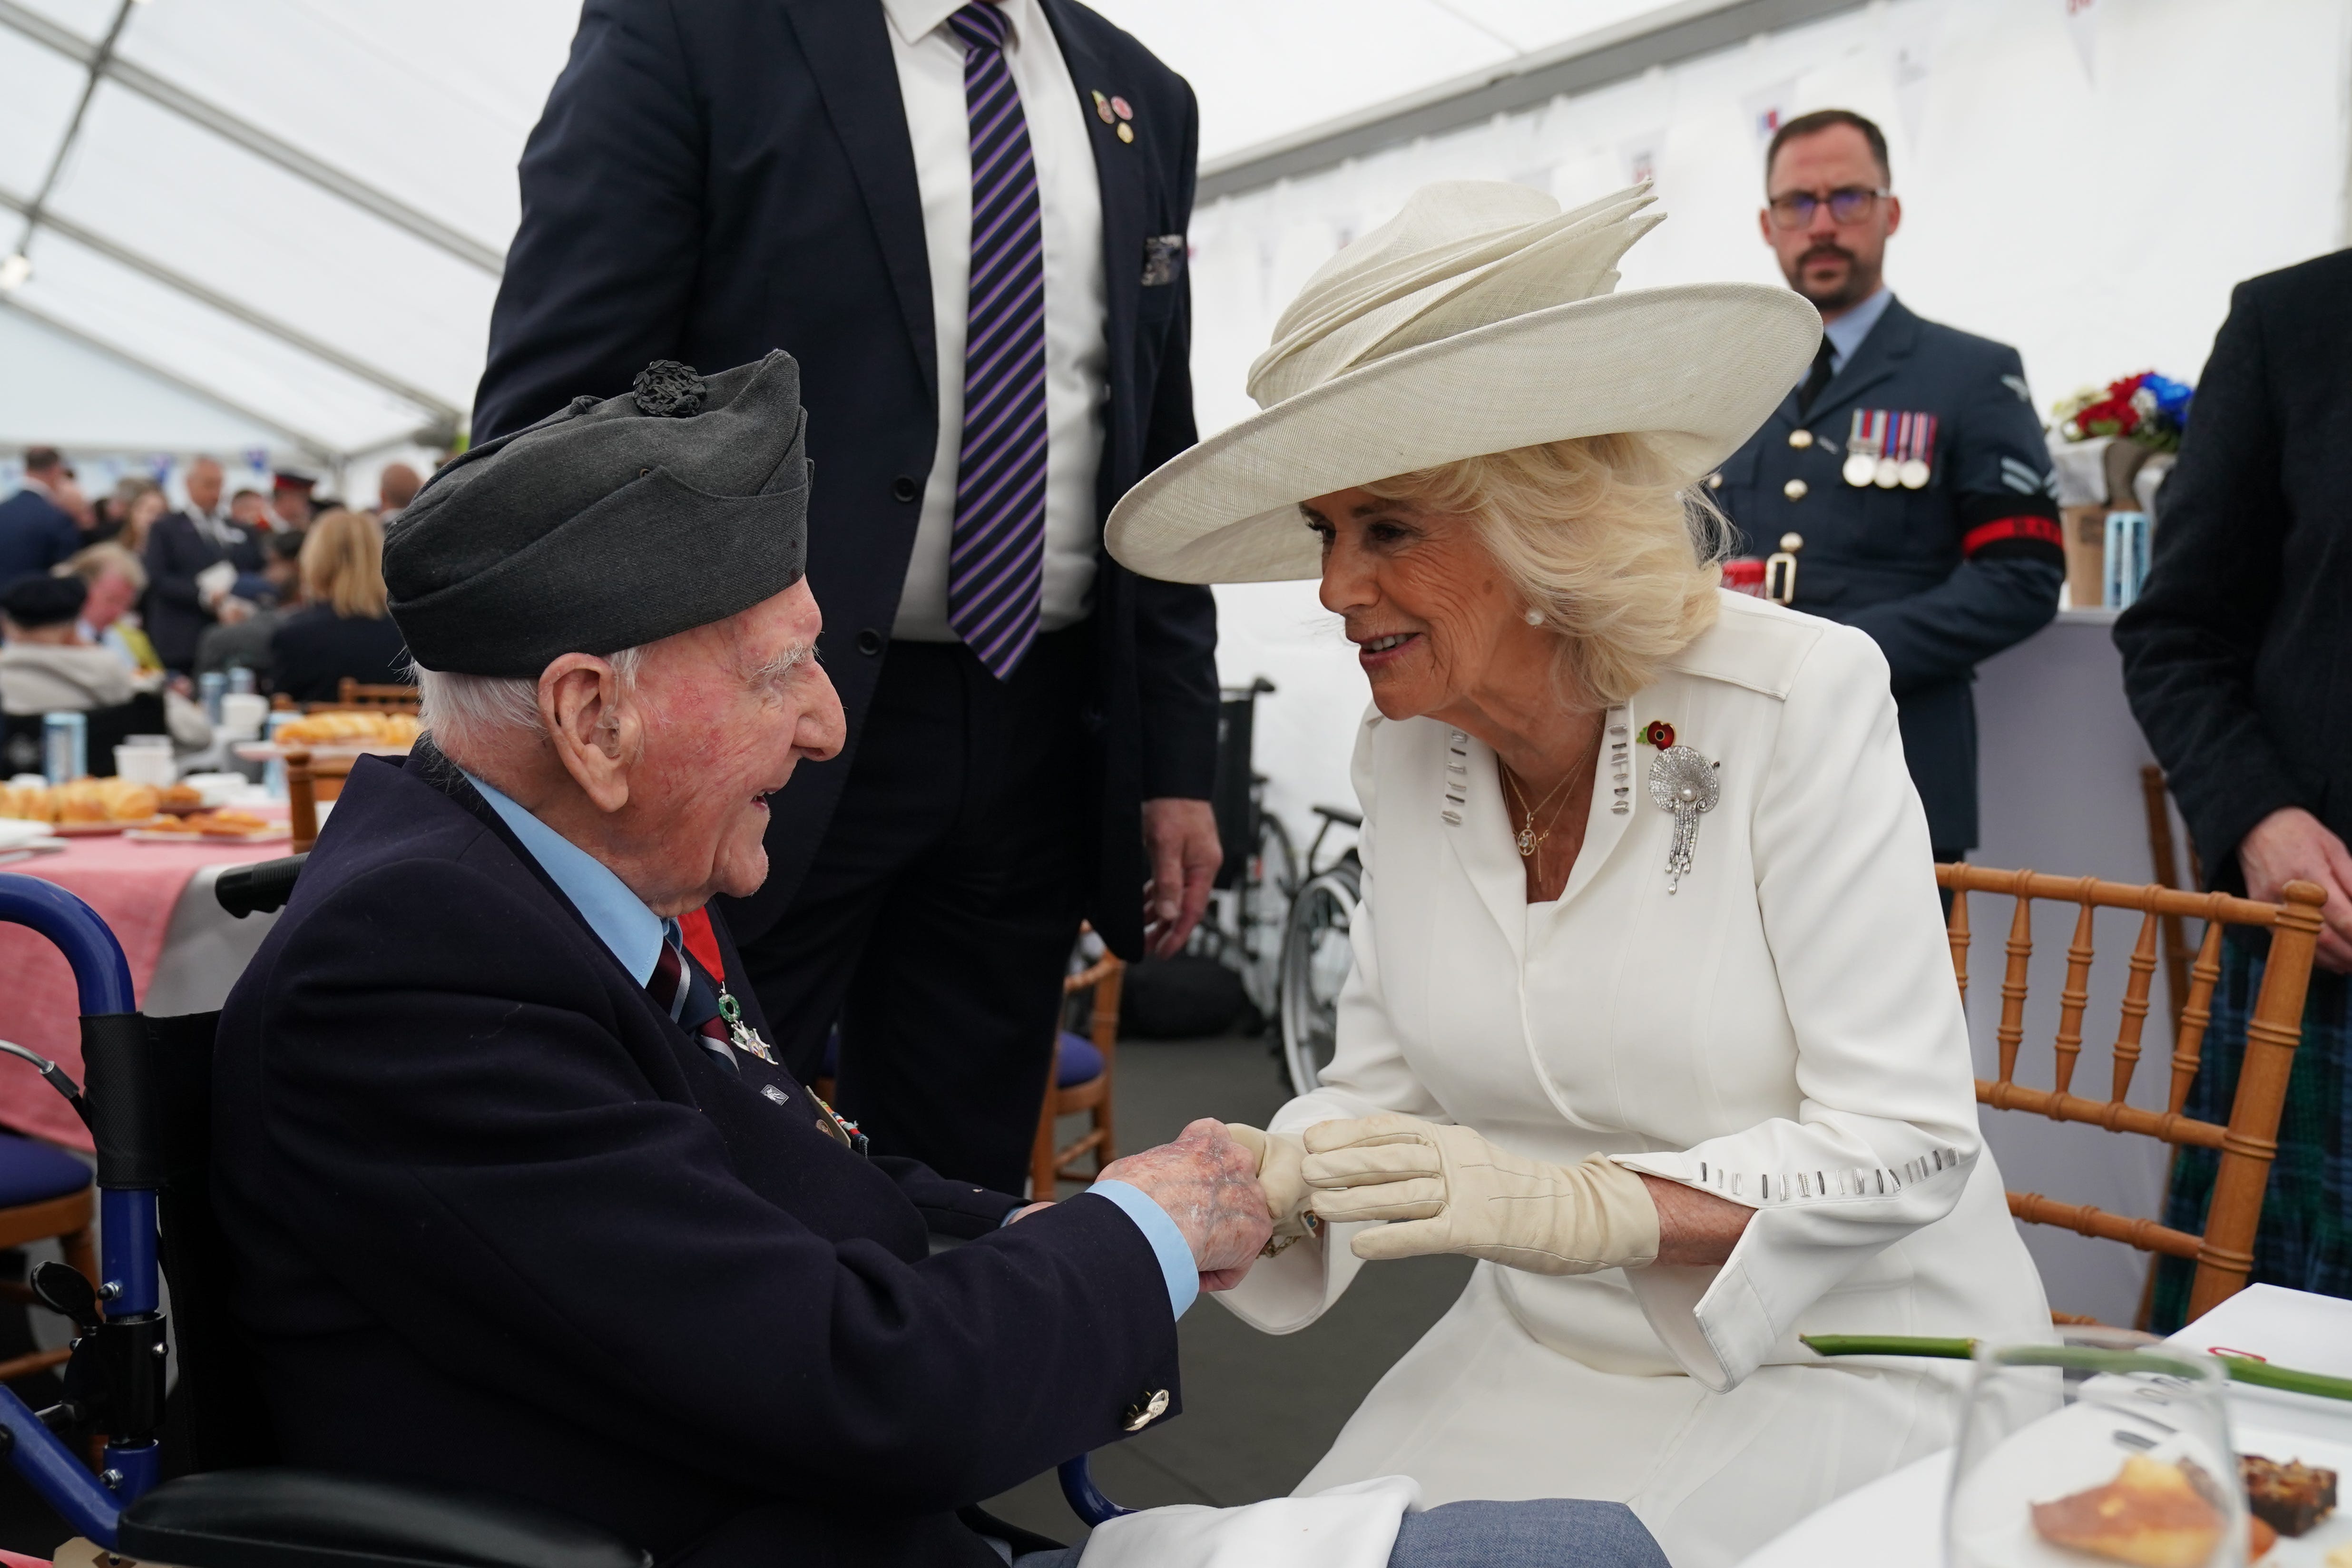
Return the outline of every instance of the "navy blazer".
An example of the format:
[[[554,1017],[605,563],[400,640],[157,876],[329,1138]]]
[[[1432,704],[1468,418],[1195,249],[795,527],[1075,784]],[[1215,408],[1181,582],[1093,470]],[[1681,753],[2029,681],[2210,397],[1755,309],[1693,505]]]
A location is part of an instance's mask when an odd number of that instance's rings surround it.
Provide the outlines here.
[[[45,496],[28,487],[0,501],[0,589],[24,576],[39,574],[77,552],[86,542],[71,516]]]
[[[2347,248],[2239,284],[2200,378],[2177,465],[2163,484],[2147,582],[2114,628],[2131,707],[2179,801],[2210,884],[2236,891],[2245,886],[2236,853],[2245,834],[2275,809],[2300,805],[2347,841],[2352,835],[2352,258]]]
[[[586,0],[572,49],[520,165],[523,216],[500,288],[473,421],[477,441],[522,427],[579,395],[618,395],[650,360],[667,356],[713,372],[787,349],[801,363],[813,468],[808,576],[826,619],[819,647],[848,716],[848,743],[839,759],[804,767],[774,805],[768,883],[729,914],[747,942],[765,931],[790,904],[839,797],[888,645],[936,445],[939,373],[920,197],[884,10],[878,0],[782,0],[754,5],[680,0]],[[1187,230],[1194,189],[1198,116],[1190,88],[1132,38],[1074,0],[1042,0],[1087,115],[1102,194],[1108,363],[1097,512],[1196,439],[1189,377],[1189,276],[1146,285],[1147,241]],[[1209,796],[1216,749],[1215,615],[1209,589],[1139,578],[1102,553],[1092,595],[1097,682],[1087,713],[1101,813],[1085,830],[1096,849],[1090,918],[1113,949],[1140,952],[1141,799]],[[1123,142],[1095,111],[1096,92],[1131,104],[1133,141]]]
[[[1794,391],[1715,477],[1717,498],[1747,538],[1743,554],[1769,554],[1789,531],[1801,536],[1792,607],[1864,629],[1887,657],[1904,748],[1937,850],[1970,849],[1978,843],[1977,745],[1971,688],[1976,663],[2027,637],[2054,618],[2063,564],[2053,465],[2015,348],[1920,318],[1895,299],[1801,420]],[[1848,486],[1840,475],[1855,412],[1932,414],[1937,421],[1928,482],[1920,489]]]
[[[143,556],[150,586],[143,605],[145,629],[163,664],[172,670],[184,672],[193,669],[197,644],[204,630],[215,623],[215,616],[202,605],[195,579],[205,570],[227,559],[241,574],[262,571],[262,551],[258,539],[242,524],[234,524],[241,536],[238,543],[225,552],[186,512],[173,512],[156,520],[150,531]]]
[[[1136,1224],[1106,1199],[1081,1196],[1000,1230],[1017,1199],[940,1178],[913,1161],[864,1158],[818,1130],[816,1104],[782,1073],[746,1057],[740,1077],[716,1066],[627,973],[480,797],[426,742],[404,764],[361,760],[287,908],[226,1002],[215,1052],[214,1189],[236,1275],[235,1310],[253,1343],[286,1463],[509,1492],[607,1527],[662,1556],[703,1564],[993,1564],[999,1560],[955,1512],[1076,1455],[1119,1439],[1130,1407],[1177,1384],[1177,1341],[1160,1262]],[[977,1238],[927,1257],[930,1233]]]

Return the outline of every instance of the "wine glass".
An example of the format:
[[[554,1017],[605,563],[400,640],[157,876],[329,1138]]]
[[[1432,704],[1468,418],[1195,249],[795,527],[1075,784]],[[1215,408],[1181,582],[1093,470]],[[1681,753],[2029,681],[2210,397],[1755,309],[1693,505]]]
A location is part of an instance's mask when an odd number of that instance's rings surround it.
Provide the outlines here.
[[[1946,1568],[2084,1568],[2101,1559],[2179,1568],[2245,1568],[2248,1540],[2247,1510],[2226,1407],[2227,1372],[2217,1360],[2118,1333],[2108,1342],[1980,1346],[1957,1450],[1945,1521]]]

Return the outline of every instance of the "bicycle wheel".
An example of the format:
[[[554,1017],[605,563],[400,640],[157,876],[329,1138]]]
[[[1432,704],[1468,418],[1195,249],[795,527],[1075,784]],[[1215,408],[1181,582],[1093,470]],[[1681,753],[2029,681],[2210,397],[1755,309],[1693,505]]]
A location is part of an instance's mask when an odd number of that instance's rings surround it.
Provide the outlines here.
[[[1336,1003],[1353,962],[1349,932],[1359,895],[1360,874],[1353,862],[1345,862],[1307,882],[1292,903],[1285,938],[1280,981],[1280,1020],[1285,1072],[1294,1094],[1303,1095],[1317,1089],[1336,1048]]]
[[[1275,816],[1261,813],[1253,857],[1241,887],[1239,968],[1250,1001],[1263,1017],[1270,1018],[1276,1009],[1284,937],[1291,899],[1297,886],[1296,855],[1285,828]]]

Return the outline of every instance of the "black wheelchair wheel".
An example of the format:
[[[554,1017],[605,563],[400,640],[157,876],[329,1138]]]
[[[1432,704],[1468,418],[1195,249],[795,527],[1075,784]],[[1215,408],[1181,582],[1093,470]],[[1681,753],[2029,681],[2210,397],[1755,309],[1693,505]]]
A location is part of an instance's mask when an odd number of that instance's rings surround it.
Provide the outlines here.
[[[1349,931],[1359,900],[1360,870],[1350,859],[1308,880],[1292,901],[1285,935],[1279,985],[1279,1017],[1285,1073],[1295,1096],[1314,1091],[1335,1050],[1337,999],[1353,963]]]

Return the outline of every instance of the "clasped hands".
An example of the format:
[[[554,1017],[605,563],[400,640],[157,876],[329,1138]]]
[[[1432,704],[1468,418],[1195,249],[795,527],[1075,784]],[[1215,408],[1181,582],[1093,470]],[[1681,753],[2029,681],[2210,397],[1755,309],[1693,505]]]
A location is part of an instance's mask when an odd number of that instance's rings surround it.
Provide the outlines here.
[[[1275,1237],[1303,1232],[1307,1213],[1322,1220],[1390,1222],[1355,1235],[1351,1250],[1367,1260],[1454,1252],[1537,1273],[1561,1275],[1646,1265],[1657,1259],[1660,1244],[1659,1213],[1640,1176],[1599,1155],[1566,1167],[1516,1155],[1496,1146],[1472,1129],[1388,1114],[1319,1123],[1298,1134],[1269,1134],[1246,1126],[1228,1128],[1235,1141],[1254,1145]]]

